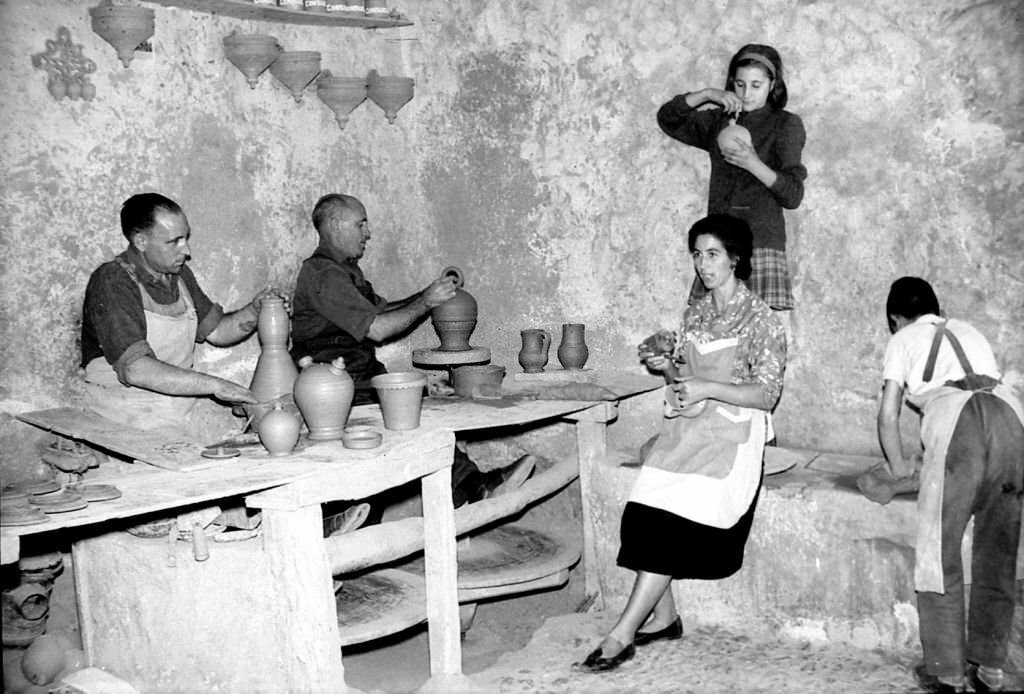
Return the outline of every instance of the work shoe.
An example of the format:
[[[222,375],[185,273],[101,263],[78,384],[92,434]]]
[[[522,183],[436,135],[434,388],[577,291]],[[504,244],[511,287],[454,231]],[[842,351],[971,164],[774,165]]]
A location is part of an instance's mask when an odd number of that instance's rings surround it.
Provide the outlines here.
[[[521,487],[533,473],[537,465],[538,458],[531,454],[525,454],[508,468],[497,471],[499,481],[493,486],[485,486],[483,498],[491,498],[504,495],[515,491]]]
[[[324,519],[324,536],[329,537],[341,535],[355,530],[362,526],[369,514],[371,508],[369,503],[362,502],[350,506],[343,511],[328,517]]]
[[[906,477],[894,477],[886,464],[882,463],[861,474],[857,479],[857,487],[869,500],[885,505],[896,495],[916,493],[920,487],[920,478],[918,472]]]
[[[931,694],[954,694],[965,691],[963,684],[955,685],[941,681],[938,676],[928,673],[923,662],[914,668],[914,677],[919,688],[924,692]]]
[[[982,693],[993,692],[1000,692],[1004,691],[1004,674],[1002,668],[985,668],[973,663],[969,663],[966,675],[969,685],[973,688],[974,692]]]

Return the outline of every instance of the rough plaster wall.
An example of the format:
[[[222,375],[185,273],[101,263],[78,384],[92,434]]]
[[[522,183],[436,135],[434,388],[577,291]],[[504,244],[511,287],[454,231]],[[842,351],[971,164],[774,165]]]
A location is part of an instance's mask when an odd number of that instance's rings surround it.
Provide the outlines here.
[[[122,68],[112,49],[89,29],[87,3],[62,0],[40,4],[0,0],[4,186],[0,199],[3,275],[0,398],[5,413],[61,404],[77,396],[75,367],[81,296],[89,272],[124,246],[116,226],[118,203],[136,191],[156,189],[181,201],[193,225],[194,268],[212,298],[236,308],[266,282],[288,283],[314,244],[307,213],[320,193],[350,191],[367,202],[374,236],[363,264],[379,292],[396,299],[418,289],[446,264],[460,265],[482,309],[474,344],[491,347],[494,361],[515,368],[521,328],[544,325],[557,337],[561,322],[586,322],[593,366],[634,367],[634,343],[656,328],[676,324],[691,274],[682,233],[705,211],[707,160],[658,132],[653,113],[673,93],[722,82],[730,53],[748,40],[775,44],[786,61],[792,109],[803,117],[809,136],[804,160],[810,171],[804,205],[788,216],[797,309],[792,319],[793,353],[776,425],[783,443],[856,453],[875,450],[874,411],[885,332],[882,309],[889,282],[902,273],[931,278],[949,314],[969,317],[992,339],[1012,383],[1022,381],[1024,250],[1021,243],[1021,84],[1007,77],[1021,61],[1020,2],[695,2],[411,1],[403,4],[415,27],[375,32],[248,22],[158,7],[154,52]],[[344,132],[311,91],[300,105],[267,73],[254,91],[224,58],[220,39],[234,29],[275,34],[287,49],[318,49],[334,74],[409,74],[417,79],[417,94],[392,127],[369,101],[354,112]],[[95,102],[53,101],[29,59],[64,24],[97,65]],[[200,367],[246,382],[258,350],[253,340],[232,350],[203,350]],[[380,354],[393,366],[408,361],[409,348],[437,344],[428,324]],[[28,434],[7,416],[0,427],[10,463]]]

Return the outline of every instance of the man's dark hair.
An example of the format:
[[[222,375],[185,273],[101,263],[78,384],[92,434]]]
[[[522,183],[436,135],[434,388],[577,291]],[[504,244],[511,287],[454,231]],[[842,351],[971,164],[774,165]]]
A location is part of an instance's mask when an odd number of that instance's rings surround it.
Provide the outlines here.
[[[925,280],[917,277],[906,276],[898,279],[892,283],[886,304],[886,316],[899,316],[912,321],[923,315],[930,314],[940,315],[940,308],[938,300],[931,285]]]
[[[162,195],[155,193],[135,194],[122,203],[120,214],[121,228],[125,237],[130,241],[135,234],[150,231],[155,223],[155,217],[158,211],[164,211],[177,214],[182,214],[182,209],[176,202]]]

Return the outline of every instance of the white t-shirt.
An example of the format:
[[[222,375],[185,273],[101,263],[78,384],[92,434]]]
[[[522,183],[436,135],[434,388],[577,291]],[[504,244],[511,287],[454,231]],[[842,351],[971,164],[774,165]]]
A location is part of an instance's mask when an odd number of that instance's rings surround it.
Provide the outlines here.
[[[893,334],[887,345],[884,360],[883,379],[895,381],[906,388],[906,397],[913,397],[941,386],[948,381],[961,379],[966,375],[948,339],[942,339],[931,380],[924,384],[922,378],[936,329],[934,325],[944,320],[933,314],[926,314]],[[964,321],[949,319],[945,327],[957,337],[974,372],[1000,379],[1001,374],[989,342],[979,331]]]

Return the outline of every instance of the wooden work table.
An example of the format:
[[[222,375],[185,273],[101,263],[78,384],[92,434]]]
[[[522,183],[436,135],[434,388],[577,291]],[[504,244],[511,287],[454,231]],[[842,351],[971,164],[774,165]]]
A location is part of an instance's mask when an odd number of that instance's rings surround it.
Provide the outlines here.
[[[607,459],[606,424],[616,417],[618,400],[659,387],[659,379],[615,371],[593,380],[605,389],[605,400],[536,400],[536,387],[511,385],[501,402],[429,397],[424,403],[420,428],[410,432],[386,431],[380,448],[350,451],[336,441],[315,443],[278,459],[253,449],[236,458],[211,462],[199,458],[195,449],[160,442],[91,420],[95,415],[65,408],[22,414],[23,421],[65,437],[81,440],[146,462],[146,445],[157,462],[101,482],[116,485],[124,495],[118,500],[94,503],[81,510],[51,516],[45,524],[2,528],[4,563],[16,559],[20,537],[62,530],[72,532],[75,577],[84,646],[92,664],[104,667],[147,691],[346,691],[332,578],[341,564],[359,562],[341,551],[342,560],[323,538],[321,503],[359,499],[419,478],[425,510],[417,528],[424,552],[431,681],[424,690],[447,691],[461,675],[456,556],[456,523],[450,489],[455,433],[568,420],[576,422],[578,459],[573,466],[587,485],[586,469]],[[262,535],[251,541],[210,545],[209,560],[195,561],[189,543],[137,538],[121,530],[153,513],[170,516],[224,500],[239,500],[262,513]],[[380,423],[378,406],[353,407],[349,424]],[[584,562],[595,555],[584,507]],[[383,530],[375,526],[345,535],[354,541]],[[597,589],[587,580],[588,594]]]

